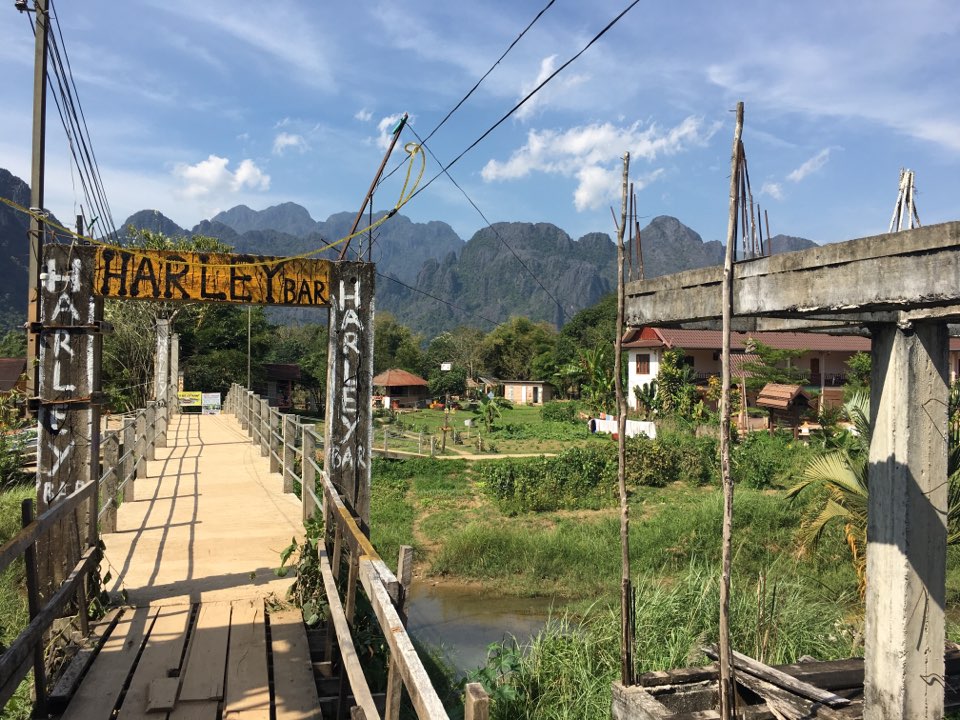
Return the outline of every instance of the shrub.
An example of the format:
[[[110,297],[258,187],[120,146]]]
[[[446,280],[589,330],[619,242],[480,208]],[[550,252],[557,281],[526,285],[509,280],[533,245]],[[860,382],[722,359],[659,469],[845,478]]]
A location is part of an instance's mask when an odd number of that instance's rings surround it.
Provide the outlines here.
[[[626,449],[627,469],[626,478],[628,484],[643,486],[660,487],[677,480],[683,480],[693,485],[707,484],[718,476],[717,441],[710,437],[698,437],[688,432],[661,432],[657,439],[653,440],[643,437],[628,439]]]
[[[731,456],[734,480],[749,487],[760,489],[772,487],[783,487],[793,484],[801,475],[811,452],[807,446],[794,440],[790,434],[783,432],[778,432],[771,435],[765,432],[754,432],[746,435],[734,448]]]
[[[544,404],[540,410],[540,417],[544,422],[573,423],[577,422],[577,408],[576,404],[568,401],[555,401]]]
[[[575,447],[567,449],[554,458],[513,459],[480,464],[478,470],[481,482],[494,497],[504,512],[511,513],[565,509],[594,509],[611,504],[615,495],[617,462],[615,452],[610,445],[585,448]]]

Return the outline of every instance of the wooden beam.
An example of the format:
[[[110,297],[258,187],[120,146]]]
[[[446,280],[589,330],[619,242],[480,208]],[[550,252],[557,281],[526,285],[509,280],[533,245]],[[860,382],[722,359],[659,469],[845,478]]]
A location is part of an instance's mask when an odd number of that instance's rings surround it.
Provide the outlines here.
[[[433,720],[441,719],[447,720],[448,716],[386,590],[381,583],[378,572],[369,558],[360,557],[360,580],[370,601],[390,650],[391,656],[397,659],[407,692],[419,718]]]
[[[380,716],[378,712],[358,658],[336,584],[325,548],[319,542],[318,547],[318,556],[330,613],[337,639],[343,667],[347,674],[356,703],[363,708],[367,720],[379,720]]]

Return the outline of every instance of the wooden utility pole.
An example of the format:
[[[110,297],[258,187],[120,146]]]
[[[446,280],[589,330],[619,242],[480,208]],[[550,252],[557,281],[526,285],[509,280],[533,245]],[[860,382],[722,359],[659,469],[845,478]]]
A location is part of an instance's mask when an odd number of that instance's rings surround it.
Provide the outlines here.
[[[45,225],[42,216],[44,199],[45,142],[47,55],[49,25],[48,0],[35,0],[35,51],[32,141],[31,193],[30,205],[33,212],[30,217],[29,238],[27,323],[29,328],[40,320],[40,272]],[[27,336],[27,398],[37,397],[39,391],[39,340],[36,333],[29,329]]]
[[[722,558],[719,623],[720,675],[720,694],[721,716],[724,720],[730,720],[735,716],[736,706],[735,680],[733,674],[729,620],[731,563],[732,559],[733,487],[730,453],[731,389],[731,370],[730,351],[731,339],[733,262],[737,231],[737,217],[741,159],[742,155],[741,144],[744,110],[744,105],[742,101],[737,104],[735,129],[731,162],[731,170],[727,243],[722,282],[722,358],[720,416],[720,439],[721,471],[724,499],[722,535]]]
[[[625,687],[634,683],[634,608],[632,584],[630,570],[629,538],[629,509],[625,477],[625,453],[627,409],[622,380],[622,340],[624,329],[625,290],[624,285],[624,238],[627,220],[628,198],[629,153],[625,153],[623,161],[621,216],[617,232],[617,285],[618,291],[614,370],[618,417],[618,483],[620,499],[620,533],[622,566],[621,589],[621,681]]]

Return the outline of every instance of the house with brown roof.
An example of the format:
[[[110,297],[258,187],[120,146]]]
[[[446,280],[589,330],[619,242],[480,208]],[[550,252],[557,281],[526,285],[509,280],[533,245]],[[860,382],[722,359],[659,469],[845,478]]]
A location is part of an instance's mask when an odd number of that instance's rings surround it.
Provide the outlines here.
[[[821,388],[837,387],[846,383],[847,361],[856,352],[870,352],[871,338],[851,335],[832,335],[817,333],[770,332],[744,333],[734,332],[731,336],[732,371],[735,376],[743,374],[741,367],[744,363],[759,360],[749,353],[753,339],[776,349],[803,350],[803,354],[791,363],[806,377],[808,385]],[[692,367],[696,381],[705,383],[711,376],[719,376],[721,368],[722,333],[716,330],[695,330],[644,327],[628,331],[624,338],[623,347],[628,354],[628,378],[629,402],[632,408],[637,406],[633,388],[641,387],[657,377],[660,360],[664,351],[676,348],[683,349],[686,363]]]
[[[24,391],[26,387],[26,371],[27,363],[26,358],[0,358],[0,394],[7,394],[13,391]]]
[[[387,408],[412,408],[429,398],[428,381],[410,372],[400,369],[390,369],[373,377],[374,394],[373,401],[375,406]]]
[[[515,405],[541,405],[552,400],[553,396],[553,388],[550,383],[538,380],[500,380],[503,390],[503,397]]]

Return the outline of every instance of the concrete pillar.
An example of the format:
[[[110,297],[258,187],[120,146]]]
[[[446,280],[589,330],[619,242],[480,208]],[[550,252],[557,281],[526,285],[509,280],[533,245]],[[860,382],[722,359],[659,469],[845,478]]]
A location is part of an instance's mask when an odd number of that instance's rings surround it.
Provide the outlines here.
[[[168,417],[174,414],[179,414],[178,390],[179,366],[179,357],[180,341],[179,334],[175,333],[171,335],[170,350],[170,368],[167,379],[168,391],[167,403],[168,411]]]
[[[158,408],[156,418],[155,447],[166,447],[166,413],[167,387],[169,380],[169,368],[170,342],[169,319],[157,319],[157,341],[155,359],[155,379],[154,398],[157,402]]]
[[[871,423],[867,560],[865,706],[865,720],[904,720],[908,718],[942,718],[944,709],[944,615],[946,566],[948,343],[947,326],[940,322],[919,322],[906,329],[891,324],[872,328]]]

